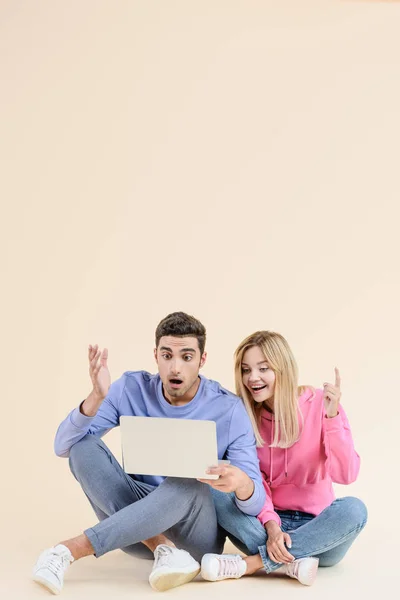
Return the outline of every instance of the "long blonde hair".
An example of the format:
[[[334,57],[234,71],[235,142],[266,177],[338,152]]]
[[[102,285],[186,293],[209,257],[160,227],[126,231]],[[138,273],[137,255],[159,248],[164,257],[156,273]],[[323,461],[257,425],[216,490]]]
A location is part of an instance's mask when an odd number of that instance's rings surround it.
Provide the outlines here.
[[[235,352],[235,374],[236,394],[243,399],[253,427],[258,448],[265,444],[260,432],[260,425],[262,408],[268,408],[267,403],[256,403],[243,383],[242,376],[242,363],[245,352],[250,348],[256,346],[260,348],[269,366],[275,374],[274,401],[274,413],[275,419],[274,438],[271,446],[275,447],[286,448],[294,444],[300,437],[299,413],[298,398],[308,386],[298,386],[298,368],[292,352],[285,338],[280,334],[269,331],[257,331],[241,342]]]

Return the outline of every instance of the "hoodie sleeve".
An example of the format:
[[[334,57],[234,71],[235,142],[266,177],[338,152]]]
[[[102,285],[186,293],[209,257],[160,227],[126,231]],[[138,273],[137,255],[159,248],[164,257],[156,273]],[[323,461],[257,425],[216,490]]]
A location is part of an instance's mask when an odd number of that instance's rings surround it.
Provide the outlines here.
[[[339,403],[338,414],[336,417],[330,418],[326,417],[325,409],[323,412],[323,439],[327,461],[328,470],[333,482],[340,484],[349,484],[355,481],[358,475],[360,466],[360,458],[355,450],[349,423],[344,410]]]
[[[246,500],[240,500],[235,495],[235,501],[238,508],[244,513],[253,516],[257,516],[263,505],[265,500],[265,493],[262,482],[262,477],[259,468],[259,462],[257,454],[255,438],[251,423],[245,408],[241,400],[238,400],[233,410],[229,430],[229,444],[225,456],[226,459],[230,460],[231,464],[239,468],[248,475],[254,484],[254,490],[252,496]]]
[[[125,386],[125,377],[123,376],[111,385],[108,394],[100,406],[97,414],[93,417],[83,415],[80,411],[80,405],[71,411],[59,426],[55,436],[54,449],[57,456],[62,457],[68,457],[70,448],[88,434],[98,435],[100,438],[104,435],[111,429],[119,424],[119,414],[118,407],[121,396]]]
[[[258,516],[258,519],[264,527],[268,521],[272,520],[276,522],[281,527],[281,520],[278,514],[274,510],[272,499],[271,491],[267,482],[263,478],[263,486],[266,493],[266,500],[262,509]]]

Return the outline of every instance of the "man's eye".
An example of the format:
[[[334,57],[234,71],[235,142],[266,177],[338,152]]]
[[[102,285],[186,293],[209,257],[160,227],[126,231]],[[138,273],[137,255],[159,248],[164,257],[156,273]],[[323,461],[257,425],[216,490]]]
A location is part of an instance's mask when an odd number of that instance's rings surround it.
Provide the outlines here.
[[[171,356],[167,354],[165,354],[161,356],[166,360],[170,359]]]
[[[189,361],[192,360],[192,356],[190,355],[186,355],[184,358],[187,363]]]

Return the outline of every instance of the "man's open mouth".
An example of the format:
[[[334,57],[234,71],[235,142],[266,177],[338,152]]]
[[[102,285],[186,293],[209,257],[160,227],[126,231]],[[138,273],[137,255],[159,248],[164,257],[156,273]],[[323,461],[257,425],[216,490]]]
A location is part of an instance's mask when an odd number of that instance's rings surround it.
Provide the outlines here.
[[[183,383],[183,380],[182,380],[178,378],[173,378],[169,380],[171,387],[175,388],[179,388]]]

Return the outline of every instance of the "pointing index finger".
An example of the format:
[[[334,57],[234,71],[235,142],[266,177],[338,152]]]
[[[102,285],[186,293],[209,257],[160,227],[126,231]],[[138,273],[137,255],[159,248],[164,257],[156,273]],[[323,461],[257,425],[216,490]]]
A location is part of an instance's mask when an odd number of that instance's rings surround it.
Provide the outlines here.
[[[336,366],[335,369],[335,384],[340,390],[341,380],[341,379],[338,368]]]

